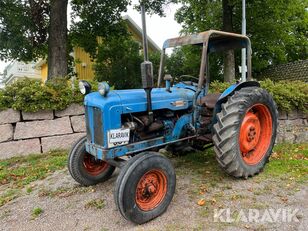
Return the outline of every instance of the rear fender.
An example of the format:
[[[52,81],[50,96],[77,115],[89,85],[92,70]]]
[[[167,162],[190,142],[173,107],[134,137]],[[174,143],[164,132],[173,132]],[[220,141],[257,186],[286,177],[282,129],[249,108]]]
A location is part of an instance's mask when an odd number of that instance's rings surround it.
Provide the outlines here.
[[[216,114],[220,112],[221,110],[221,105],[227,101],[229,96],[231,96],[237,91],[243,88],[248,87],[260,87],[260,85],[258,82],[254,81],[247,81],[245,82],[237,83],[232,85],[223,92],[216,103],[214,110],[213,117],[211,125],[212,126],[217,122],[216,119]]]

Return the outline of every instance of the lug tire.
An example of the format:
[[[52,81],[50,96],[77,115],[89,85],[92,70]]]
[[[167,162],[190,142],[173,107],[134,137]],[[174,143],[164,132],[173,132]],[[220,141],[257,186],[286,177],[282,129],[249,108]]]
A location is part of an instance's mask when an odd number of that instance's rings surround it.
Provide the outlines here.
[[[276,135],[278,113],[276,105],[271,96],[267,91],[261,88],[253,87],[248,87],[241,89],[228,98],[227,102],[222,104],[222,110],[216,116],[217,121],[213,127],[213,136],[214,150],[216,154],[216,159],[223,170],[230,175],[236,177],[241,177],[246,179],[260,172],[268,161],[275,143]]]
[[[174,195],[176,183],[175,171],[171,163],[167,158],[160,154],[155,152],[145,152],[137,155],[128,160],[126,165],[121,170],[116,182],[114,193],[114,199],[117,207],[124,218],[136,224],[143,224],[159,216],[165,212],[169,205]]]
[[[95,158],[90,154],[86,152],[85,147],[86,137],[82,137],[73,145],[71,150],[69,154],[68,163],[68,168],[69,172],[75,181],[79,183],[84,186],[88,186],[97,184],[105,181],[109,179],[114,171],[115,167],[110,165],[104,161],[95,160]]]

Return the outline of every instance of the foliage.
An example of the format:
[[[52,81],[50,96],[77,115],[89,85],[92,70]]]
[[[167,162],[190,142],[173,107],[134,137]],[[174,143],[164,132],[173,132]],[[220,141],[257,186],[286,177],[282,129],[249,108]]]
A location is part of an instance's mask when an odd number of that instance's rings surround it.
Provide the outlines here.
[[[96,79],[99,81],[109,81],[110,84],[115,86],[117,89],[134,88],[139,88],[141,84],[140,64],[142,61],[142,57],[139,53],[140,48],[138,43],[127,37],[119,36],[121,37],[115,37],[105,41],[98,49],[98,53],[96,59],[95,69]]]
[[[105,40],[98,48],[98,52],[97,52],[95,69],[96,79],[99,81],[107,81],[117,89],[124,89],[141,88],[141,79],[140,64],[143,60],[143,56],[140,52],[141,49],[139,43],[134,41],[131,37],[118,36]],[[150,53],[150,59],[153,63],[153,67],[158,70],[159,58],[159,54],[154,53]]]
[[[48,21],[49,14],[50,12],[48,0],[32,1],[4,0],[0,0],[0,59],[16,59],[26,61],[30,61],[45,55],[47,52],[47,43]]]
[[[12,108],[16,110],[21,110],[29,112],[34,112],[40,110],[61,110],[73,103],[82,103],[84,96],[79,92],[78,81],[73,82],[74,88],[72,88],[72,84],[70,81],[62,79],[55,79],[44,85],[39,81],[26,79],[12,84],[0,91],[0,109]],[[274,82],[268,79],[260,82],[262,87],[269,91],[273,96],[278,108],[281,110],[289,111],[295,108],[303,111],[307,111],[308,93],[308,84],[300,81],[282,81]],[[216,81],[211,81],[210,92],[219,92],[221,93],[231,85],[227,83]],[[124,80],[118,84],[116,83],[116,88],[121,87],[134,86]],[[88,81],[92,86],[92,91],[97,91],[98,83],[97,81]]]
[[[172,75],[174,77],[178,77],[182,75],[189,75],[198,77],[199,73],[201,56],[202,52],[199,46],[187,46],[180,48],[176,48],[171,55],[167,58],[166,63],[166,68],[167,73]]]
[[[165,6],[166,6],[171,3],[175,2],[177,1],[171,0],[143,0],[141,1],[133,1],[138,4],[134,4],[134,8],[138,10],[140,10],[140,4],[141,2],[144,3],[146,11],[150,14],[158,14],[159,16],[163,16],[165,15],[164,10]]]
[[[55,70],[62,70],[66,73],[68,62],[59,62],[68,58],[73,46],[77,45],[83,48],[95,58],[97,48],[100,42],[97,38],[105,39],[111,36],[129,36],[121,18],[121,13],[126,11],[128,5],[132,4],[132,1],[116,0],[111,1],[93,0],[74,0],[70,1],[72,11],[71,16],[72,21],[70,30],[53,33],[54,36],[50,36],[52,28],[61,28],[61,26],[57,25],[59,17],[67,14],[67,8],[60,12],[53,10],[62,1],[67,1],[62,5],[67,5],[68,0],[57,0],[52,1],[46,0],[25,0],[21,1],[15,0],[0,0],[0,60],[11,60],[16,59],[22,61],[30,61],[49,56],[59,56],[57,60],[60,67]],[[163,5],[168,1],[158,0],[160,1],[144,0],[148,12],[163,15]],[[67,43],[68,47],[66,57],[65,52],[54,54],[56,50],[51,47],[59,46],[53,42],[58,40]],[[48,74],[48,78],[53,78],[53,71],[56,69],[51,65],[55,65],[54,59],[50,59],[50,68],[51,72]],[[67,22],[61,21],[62,25]]]
[[[308,93],[308,83],[307,83],[300,81],[284,81],[274,82],[268,79],[260,82],[262,87],[269,91],[272,94],[275,101],[278,107],[282,110],[289,111],[295,108],[299,108],[298,109],[303,111],[307,111]]]
[[[68,81],[64,79],[57,78],[47,82],[45,86],[39,81],[27,79],[20,81],[18,81],[8,86],[3,90],[0,91],[0,109],[7,108],[12,108],[16,110],[30,111],[33,112],[41,110],[60,110],[65,108],[72,103],[77,102],[81,102],[83,98],[81,94],[77,89],[73,91]]]
[[[0,57],[3,59],[16,59],[24,61],[30,61],[40,57],[44,57],[47,55],[48,39],[48,28],[50,23],[51,11],[51,2],[47,0],[36,0],[32,1],[28,0],[23,1],[11,0],[0,0]],[[69,36],[73,41],[76,36],[81,36],[81,44],[86,45],[84,41],[90,38],[95,41],[97,36],[120,32],[114,29],[115,22],[121,19],[121,12],[125,11],[129,1],[118,0],[110,1],[100,1],[92,0],[90,1],[78,0],[71,1],[72,11],[72,23]]]
[[[121,17],[121,12],[125,11],[129,1],[118,0],[112,1],[102,1],[92,0],[88,1],[82,0],[72,0],[72,23],[69,36],[73,45],[82,47],[87,52],[94,58],[96,57],[97,49],[101,41],[111,36],[128,36],[126,28]],[[96,39],[99,37],[101,39]]]
[[[247,33],[252,42],[253,54],[253,70],[256,74],[271,65],[276,65],[306,58],[308,46],[307,34],[308,28],[308,15],[306,11],[306,0],[284,1],[282,0],[268,1],[247,1]],[[222,30],[222,1],[208,1],[186,0],[179,0],[183,5],[178,11],[176,15],[177,21],[183,25],[183,32],[188,33],[194,33],[211,29]],[[241,0],[229,0],[229,6],[232,10],[233,28],[234,32],[241,33]],[[240,56],[238,53],[236,61],[236,66],[240,65]]]
[[[230,86],[230,83],[225,82],[221,82],[216,80],[214,81],[212,81],[210,85],[210,92],[217,93],[221,93],[225,90]]]
[[[274,82],[268,79],[264,80],[265,81],[260,81],[261,87],[267,90],[273,97],[277,105],[280,110],[289,111],[296,108],[303,111],[307,111],[308,93],[308,83],[300,81],[282,81]],[[228,88],[229,84],[217,81],[212,81],[210,89],[213,92],[222,92]]]
[[[202,47],[198,46],[183,46],[175,49],[171,55],[167,57],[166,64],[166,69],[167,73],[172,75],[174,77],[178,77],[182,75],[191,75],[199,78],[199,73],[200,69],[202,52]],[[223,80],[223,74],[221,70],[223,66],[223,60],[221,55],[213,53],[209,57],[209,67],[210,75],[212,80]]]

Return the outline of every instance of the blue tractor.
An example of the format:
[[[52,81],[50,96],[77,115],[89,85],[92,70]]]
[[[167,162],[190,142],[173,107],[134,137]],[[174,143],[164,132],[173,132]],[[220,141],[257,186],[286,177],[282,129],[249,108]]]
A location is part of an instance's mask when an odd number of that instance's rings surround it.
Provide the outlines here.
[[[175,191],[176,182],[175,171],[170,161],[163,155],[156,151],[161,148],[174,149],[183,149],[188,146],[201,149],[213,143],[218,163],[228,174],[238,178],[247,178],[259,173],[264,167],[270,157],[276,136],[277,122],[277,111],[276,106],[270,94],[260,87],[259,83],[253,81],[239,82],[232,85],[221,94],[209,94],[210,77],[209,72],[209,54],[222,51],[247,48],[247,78],[251,80],[251,47],[249,38],[242,35],[212,30],[194,35],[166,40],[163,46],[160,65],[157,87],[154,89],[152,65],[148,60],[144,10],[142,6],[143,16],[143,39],[145,60],[141,65],[143,89],[123,90],[117,90],[109,91],[108,83],[101,83],[97,92],[90,93],[91,86],[85,81],[80,81],[80,89],[85,95],[84,103],[87,135],[74,144],[69,156],[68,169],[73,178],[82,185],[87,186],[106,181],[110,178],[116,167],[121,169],[115,185],[114,198],[117,207],[124,218],[138,224],[144,223],[160,215],[166,210],[172,199]],[[200,73],[198,78],[185,75],[179,77],[177,82],[172,82],[171,76],[164,73],[164,62],[166,49],[186,45],[202,46],[202,58],[200,62]],[[165,83],[162,88],[162,80],[163,75]]]

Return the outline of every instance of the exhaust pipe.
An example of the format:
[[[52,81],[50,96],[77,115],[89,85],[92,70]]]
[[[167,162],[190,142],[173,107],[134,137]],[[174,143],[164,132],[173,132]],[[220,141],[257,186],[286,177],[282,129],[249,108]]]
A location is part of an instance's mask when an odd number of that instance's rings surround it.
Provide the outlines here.
[[[147,110],[150,122],[151,124],[153,121],[153,114],[152,107],[151,92],[154,84],[153,81],[153,66],[151,62],[149,61],[148,52],[148,44],[146,27],[146,23],[145,8],[144,3],[141,3],[141,12],[142,21],[143,41],[143,45],[144,61],[145,62],[141,63],[141,67],[142,85],[146,93],[147,101]]]

